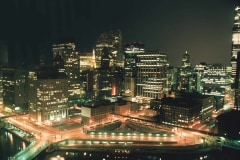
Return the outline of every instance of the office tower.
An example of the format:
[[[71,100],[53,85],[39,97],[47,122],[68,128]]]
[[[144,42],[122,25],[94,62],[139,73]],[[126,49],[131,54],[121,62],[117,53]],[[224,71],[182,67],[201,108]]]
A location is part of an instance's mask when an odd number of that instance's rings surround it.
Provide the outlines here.
[[[95,51],[93,48],[93,52],[80,53],[80,73],[81,73],[86,70],[91,70],[95,68],[96,68],[95,55]]]
[[[68,83],[69,99],[69,105],[73,105],[78,103],[77,101],[79,100],[80,92],[80,62],[79,55],[75,48],[75,44],[71,42],[61,42],[63,43],[54,44],[53,47],[53,60],[57,60],[52,62],[55,63],[55,67],[57,65],[61,66],[62,64],[62,58],[63,60],[64,65],[63,69],[59,69],[66,74],[68,79]]]
[[[94,69],[96,68],[95,55],[95,51],[94,48],[92,53],[81,53],[80,56],[80,84],[81,82],[80,88],[80,92],[81,98],[83,97],[86,101],[90,99],[94,99],[94,95],[93,88],[94,81],[93,76],[96,71]]]
[[[110,68],[110,55],[111,53],[109,49],[110,48],[104,47],[102,51],[101,63],[101,67],[96,69],[96,71],[94,77],[96,83],[95,84],[95,98],[98,99],[103,99],[111,96],[112,84],[112,74]]]
[[[182,58],[182,66],[178,68],[178,79],[177,77],[178,85],[178,90],[189,92],[199,91],[198,90],[198,85],[197,87],[198,81],[198,76],[195,72],[193,67],[191,67],[190,56],[186,50],[186,52]]]
[[[124,62],[124,93],[123,93],[125,96],[130,98],[130,99],[136,96],[136,86],[137,68],[137,54],[142,53],[144,53],[145,49],[144,48],[144,44],[140,42],[133,42],[125,45],[124,50],[125,59]]]
[[[104,69],[109,69],[110,67],[110,57],[111,53],[109,49],[110,48],[104,47],[102,50],[101,64],[101,68]]]
[[[170,66],[169,68],[168,66],[167,73],[167,80],[166,87],[168,91],[173,91],[177,90],[178,84],[177,85],[178,73],[178,68],[176,67]]]
[[[195,71],[193,67],[187,66],[189,67],[180,67],[178,70],[178,80],[177,78],[178,86],[178,90],[189,92],[199,91],[200,89],[198,85],[199,83],[199,77],[197,73]]]
[[[108,48],[111,54],[109,55],[110,57],[110,66],[114,66],[117,65],[117,66],[121,65],[122,54],[121,53],[122,38],[122,34],[120,30],[115,30],[117,31],[111,31],[102,33],[99,37],[96,42],[96,49],[95,47],[96,52],[95,57],[96,55],[96,66],[98,69],[101,65],[101,60],[103,53],[103,48]]]
[[[94,89],[95,87],[96,89],[96,85],[94,77],[96,70],[83,70],[81,73],[81,81],[82,85],[81,86],[81,90],[85,93],[82,93],[82,96],[85,97],[86,101],[89,100],[91,100],[95,98]]]
[[[201,88],[197,91],[202,94],[207,95],[213,95],[214,97],[214,109],[218,110],[223,108],[226,109],[230,107],[234,107],[232,105],[234,101],[234,93],[232,89],[231,88],[231,67],[227,67],[222,65],[223,64],[210,64],[202,63],[200,64],[195,66],[195,71],[199,78],[198,78],[200,83],[197,86]]]
[[[112,80],[112,88],[111,86],[112,90],[111,95],[114,96],[122,96],[123,87],[124,79],[124,69],[121,67],[112,67],[111,70],[111,74],[113,75]]]
[[[235,9],[234,26],[233,25],[232,38],[232,57],[231,61],[232,69],[232,81],[233,85],[232,88],[236,89],[236,76],[237,72],[240,72],[238,71],[237,70],[237,64],[238,52],[240,52],[240,6],[237,6]]]
[[[166,89],[167,71],[168,64],[167,59],[167,54],[159,51],[145,51],[145,52],[137,54],[137,72],[136,93],[136,101],[142,103],[150,103],[149,99],[159,98],[163,97],[165,93]]]
[[[27,84],[27,73],[26,69],[20,68],[16,69],[10,68],[2,68],[2,74],[3,78],[2,82],[3,86],[3,103],[6,110],[7,111],[20,112],[24,112],[28,110],[28,103]]]
[[[225,91],[229,88],[231,87],[231,74],[228,72],[227,67],[220,64],[215,63],[215,64],[207,64],[201,76],[201,92],[204,94],[214,95],[225,96]]]
[[[182,60],[182,67],[187,67],[191,66],[190,57],[190,56],[186,50],[186,53],[183,55]]]
[[[29,95],[29,116],[31,120],[37,123],[42,123],[50,125],[51,124],[63,122],[67,118],[68,112],[68,87],[67,78],[65,74],[60,72],[57,72],[57,70],[49,68],[47,68],[47,69],[29,72],[28,79],[29,77],[29,87],[28,91]]]
[[[240,80],[239,82],[240,78],[240,52],[238,52],[237,57],[237,62],[236,60],[237,68],[236,66],[237,70],[235,78],[236,78],[235,87],[234,92],[235,90],[235,101],[234,105],[238,111],[240,107]]]

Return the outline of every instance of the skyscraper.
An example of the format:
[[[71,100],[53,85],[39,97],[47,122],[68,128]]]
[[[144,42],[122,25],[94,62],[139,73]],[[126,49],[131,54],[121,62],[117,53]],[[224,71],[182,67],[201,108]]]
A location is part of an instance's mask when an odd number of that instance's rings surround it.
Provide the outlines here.
[[[235,9],[234,26],[233,25],[232,38],[232,57],[231,61],[232,67],[232,82],[234,85],[233,84],[232,88],[236,88],[236,80],[237,68],[237,64],[238,52],[240,52],[240,6],[237,6]]]
[[[187,51],[186,52],[183,56],[182,59],[182,67],[187,67],[191,66],[190,59],[190,57]]]
[[[68,81],[69,100],[70,106],[78,102],[76,102],[79,98],[80,92],[80,63],[79,65],[80,61],[79,55],[75,48],[75,44],[71,42],[61,42],[63,43],[58,43],[53,45],[53,60],[57,60],[55,61],[53,61],[55,65],[60,65],[56,67],[61,67],[61,58],[62,57],[64,65],[62,72],[63,72],[67,75]]]
[[[121,57],[122,57],[121,52],[122,38],[122,34],[120,30],[115,30],[117,31],[111,31],[102,33],[97,40],[96,45],[96,66],[98,69],[101,65],[101,60],[103,53],[103,48],[108,48],[110,53],[110,66],[120,65]]]
[[[137,102],[148,103],[150,103],[150,99],[159,98],[163,97],[165,93],[166,90],[167,72],[168,63],[167,58],[167,53],[165,53],[158,51],[144,51],[146,52],[137,54],[137,70],[136,95],[137,93],[136,98]]]
[[[232,81],[231,79],[232,85],[232,89],[236,90],[235,91],[235,104],[234,104],[238,109],[239,103],[239,82],[240,62],[238,55],[240,54],[240,6],[237,6],[235,9],[234,26],[233,25],[232,40],[232,57],[231,61],[232,67]]]
[[[129,97],[130,98],[135,97],[136,95],[136,86],[137,68],[137,54],[140,53],[144,53],[145,49],[144,48],[144,44],[140,42],[133,42],[125,45],[124,52],[125,56],[124,67],[124,95]]]

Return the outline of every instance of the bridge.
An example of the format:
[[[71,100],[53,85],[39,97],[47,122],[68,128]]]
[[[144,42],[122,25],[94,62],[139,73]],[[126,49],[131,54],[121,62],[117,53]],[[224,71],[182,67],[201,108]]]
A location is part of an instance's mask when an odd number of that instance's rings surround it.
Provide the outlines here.
[[[32,159],[34,158],[48,147],[49,147],[50,143],[47,141],[33,141],[27,148],[19,152],[15,155],[14,156],[9,158],[11,160],[27,160]]]

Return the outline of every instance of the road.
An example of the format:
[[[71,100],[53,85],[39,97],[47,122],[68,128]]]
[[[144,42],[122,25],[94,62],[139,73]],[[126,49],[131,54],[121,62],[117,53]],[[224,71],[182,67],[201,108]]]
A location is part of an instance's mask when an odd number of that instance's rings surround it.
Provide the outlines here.
[[[122,132],[112,133],[92,134],[87,134],[83,132],[83,126],[77,121],[70,121],[66,122],[66,125],[71,125],[71,122],[75,127],[66,127],[65,130],[63,126],[61,129],[50,126],[44,125],[39,125],[29,122],[27,115],[19,115],[21,116],[7,118],[7,122],[27,132],[32,134],[37,142],[34,146],[20,153],[20,157],[28,155],[34,156],[30,154],[36,154],[35,150],[39,152],[45,148],[40,147],[44,144],[58,143],[63,141],[68,142],[74,140],[71,142],[76,142],[80,139],[87,142],[91,142],[91,144],[95,144],[95,148],[97,144],[103,146],[106,144],[110,144],[105,147],[119,145],[127,145],[131,147],[141,146],[142,148],[147,147],[152,147],[156,146],[160,147],[164,146],[167,147],[171,146],[180,147],[184,147],[184,148],[196,145],[203,146],[210,148],[216,146],[216,141],[207,135],[179,128],[177,129],[164,128],[165,131],[168,130],[175,133],[171,135],[159,136],[153,135],[147,133],[135,134],[123,132],[125,134],[119,134]],[[79,127],[76,128],[76,123],[79,123]],[[155,127],[154,125],[150,123],[146,125],[151,125]],[[115,144],[111,144],[113,141]],[[79,145],[78,143],[73,145]]]

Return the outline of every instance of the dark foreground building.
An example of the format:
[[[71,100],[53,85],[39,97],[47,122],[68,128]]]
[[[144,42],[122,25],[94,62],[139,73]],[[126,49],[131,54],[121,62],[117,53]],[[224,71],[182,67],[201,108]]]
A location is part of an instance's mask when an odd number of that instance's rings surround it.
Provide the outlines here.
[[[237,123],[240,122],[240,111],[234,110],[230,111],[232,112],[228,112],[221,115],[217,117],[217,121],[218,131],[219,134],[222,134],[227,137],[233,139],[240,139],[240,125]]]

